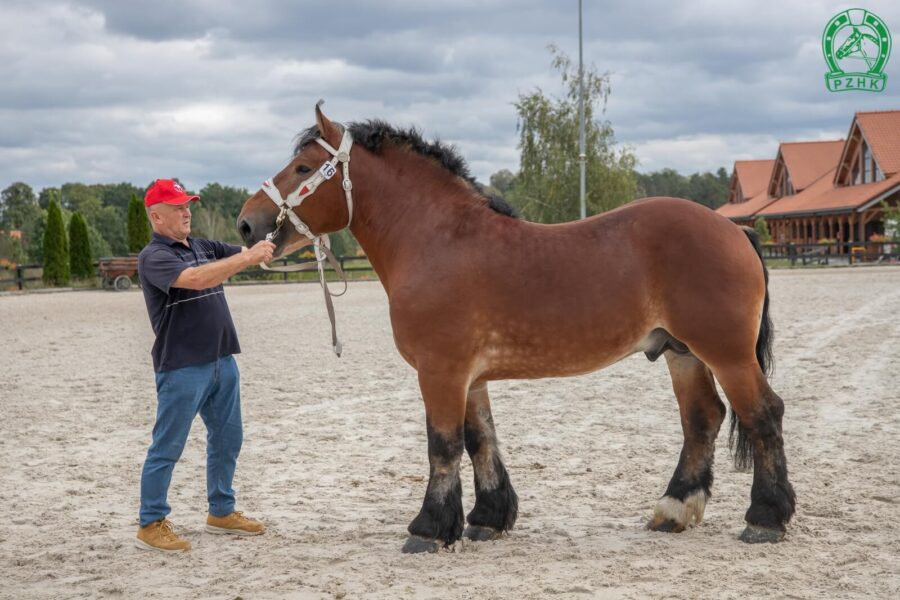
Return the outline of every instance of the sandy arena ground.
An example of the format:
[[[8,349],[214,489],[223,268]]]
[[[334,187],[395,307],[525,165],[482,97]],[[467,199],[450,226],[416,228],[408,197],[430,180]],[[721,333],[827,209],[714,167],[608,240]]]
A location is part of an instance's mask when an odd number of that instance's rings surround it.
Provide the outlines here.
[[[205,533],[205,429],[198,418],[171,487],[172,520],[195,546],[187,555],[163,555],[135,550],[139,477],[155,413],[155,393],[149,351],[153,339],[140,292],[116,293],[97,291],[0,297],[0,515],[0,597],[20,600],[34,598],[590,598],[899,597],[900,577],[900,267],[775,271],[770,285],[776,333],[774,387],[786,401],[785,446],[799,507],[784,544],[751,546],[738,542],[753,476],[731,468],[724,431],[719,438],[717,478],[703,524],[682,534],[653,533],[643,529],[676,464],[683,438],[664,360],[651,364],[640,354],[593,375],[561,380],[497,382],[491,385],[495,421],[521,507],[517,527],[498,542],[457,544],[454,552],[409,556],[400,554],[406,527],[420,507],[428,472],[423,409],[414,374],[394,349],[384,293],[379,283],[355,283],[336,304],[345,357],[334,358],[320,288],[311,284],[233,287],[227,293],[241,339],[245,441],[235,482],[240,508],[269,522],[270,531],[260,538],[226,539]],[[470,462],[463,458],[464,506],[468,512],[474,499]]]

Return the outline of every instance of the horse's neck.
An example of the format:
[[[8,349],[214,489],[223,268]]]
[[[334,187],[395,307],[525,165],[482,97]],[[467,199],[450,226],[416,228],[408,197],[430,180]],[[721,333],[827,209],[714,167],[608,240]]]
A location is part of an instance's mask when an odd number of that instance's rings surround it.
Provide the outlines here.
[[[381,154],[365,153],[358,158],[354,155],[353,174],[354,214],[350,229],[369,259],[387,289],[393,272],[401,262],[412,257],[444,228],[452,225],[471,200],[466,198],[468,192],[456,177],[444,171],[429,159],[401,149],[387,148]]]

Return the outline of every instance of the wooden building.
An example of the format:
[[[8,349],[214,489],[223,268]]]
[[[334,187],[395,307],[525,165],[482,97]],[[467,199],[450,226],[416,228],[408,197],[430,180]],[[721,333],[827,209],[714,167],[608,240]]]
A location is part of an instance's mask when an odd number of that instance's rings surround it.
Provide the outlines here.
[[[728,202],[716,211],[740,224],[752,226],[760,216],[766,222],[773,240],[778,243],[814,243],[825,239],[848,243],[859,243],[884,233],[881,204],[884,200],[891,205],[900,204],[900,111],[859,112],[854,115],[847,138],[843,140],[781,143],[775,160],[735,161]]]

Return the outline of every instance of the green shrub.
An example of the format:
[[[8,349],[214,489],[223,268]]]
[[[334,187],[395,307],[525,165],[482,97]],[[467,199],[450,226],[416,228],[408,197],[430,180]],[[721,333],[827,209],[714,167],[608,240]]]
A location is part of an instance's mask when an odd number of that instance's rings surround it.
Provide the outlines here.
[[[132,194],[128,207],[127,223],[128,243],[128,251],[131,253],[138,253],[149,243],[151,236],[151,230],[149,221],[143,204],[138,198],[136,194]]]
[[[758,233],[760,242],[763,243],[771,243],[772,240],[767,223],[763,217],[758,217],[754,223],[754,230]]]
[[[87,225],[80,212],[75,212],[73,215],[69,225],[69,237],[70,263],[71,275],[76,279],[86,279],[94,276],[94,272],[91,248]]]
[[[48,285],[63,286],[69,283],[70,276],[67,239],[60,208],[56,201],[52,200],[49,205],[43,244],[43,279]]]

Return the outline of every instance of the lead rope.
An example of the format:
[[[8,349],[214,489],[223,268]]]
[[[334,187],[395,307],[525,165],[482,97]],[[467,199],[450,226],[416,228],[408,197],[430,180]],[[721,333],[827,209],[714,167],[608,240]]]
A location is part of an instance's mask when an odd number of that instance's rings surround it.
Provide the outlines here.
[[[259,263],[262,269],[273,272],[296,272],[310,270],[315,266],[318,270],[320,284],[323,290],[328,314],[331,325],[333,350],[339,358],[342,352],[342,345],[337,336],[335,315],[332,297],[338,297],[347,292],[348,282],[342,268],[330,248],[330,238],[326,235],[314,235],[306,224],[291,209],[298,206],[315,191],[321,183],[333,177],[336,172],[336,163],[340,162],[343,174],[342,183],[348,209],[348,222],[346,227],[350,227],[353,212],[352,195],[352,183],[349,177],[349,154],[353,141],[349,131],[345,130],[338,151],[319,137],[315,140],[333,156],[331,160],[322,165],[316,174],[306,180],[292,193],[285,200],[270,178],[263,183],[262,189],[266,194],[280,209],[275,229],[266,236],[267,241],[272,241],[279,231],[287,215],[297,231],[312,241],[316,259],[315,265],[308,263],[289,265],[282,267],[270,267],[264,263]],[[329,290],[325,275],[323,263],[327,260],[344,284],[344,289],[339,293],[333,293]]]

